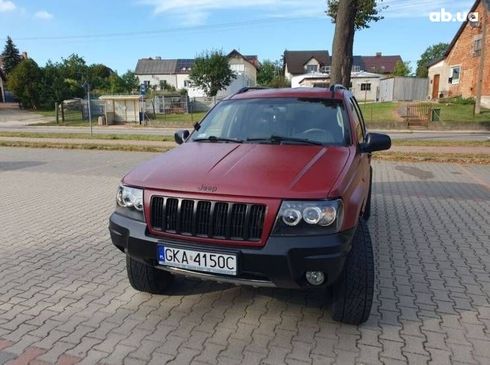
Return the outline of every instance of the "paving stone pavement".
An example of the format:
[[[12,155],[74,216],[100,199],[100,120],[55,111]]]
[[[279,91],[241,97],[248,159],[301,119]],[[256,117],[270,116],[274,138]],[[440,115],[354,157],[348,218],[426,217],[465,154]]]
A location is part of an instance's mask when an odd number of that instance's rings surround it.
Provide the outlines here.
[[[115,189],[122,174],[138,162],[150,158],[152,154],[84,151],[70,151],[0,148],[0,364],[258,364],[440,364],[490,364],[490,168],[486,166],[462,166],[451,164],[375,162],[373,213],[369,225],[374,244],[377,268],[374,304],[369,322],[359,327],[344,325],[332,321],[324,305],[324,294],[274,289],[258,289],[179,279],[166,297],[135,292],[126,279],[124,256],[111,245],[107,228],[108,218],[114,206]]]

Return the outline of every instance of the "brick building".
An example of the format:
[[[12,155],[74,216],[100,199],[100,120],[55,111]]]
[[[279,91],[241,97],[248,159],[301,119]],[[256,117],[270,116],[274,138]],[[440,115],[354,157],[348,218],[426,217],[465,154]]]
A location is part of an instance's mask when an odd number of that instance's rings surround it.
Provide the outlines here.
[[[482,106],[490,108],[490,26],[489,22],[490,16],[490,0],[477,0],[469,12],[478,13],[478,21],[465,21],[461,26],[451,43],[443,59],[434,62],[429,68],[429,98],[436,99],[443,97],[461,96],[467,98],[476,96],[478,79],[480,66],[482,61],[484,71],[482,93]],[[483,31],[485,22],[487,23],[486,30],[486,38],[485,45],[483,43]],[[482,51],[485,46],[485,58],[482,58]]]

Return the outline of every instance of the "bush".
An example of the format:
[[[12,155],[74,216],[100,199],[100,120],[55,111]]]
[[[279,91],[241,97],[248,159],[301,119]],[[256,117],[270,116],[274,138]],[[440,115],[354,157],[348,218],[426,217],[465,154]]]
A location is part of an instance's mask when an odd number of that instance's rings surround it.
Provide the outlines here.
[[[439,103],[444,104],[448,104],[467,105],[474,105],[476,100],[472,97],[466,98],[461,97],[463,96],[455,96],[457,97],[452,97],[440,99]]]

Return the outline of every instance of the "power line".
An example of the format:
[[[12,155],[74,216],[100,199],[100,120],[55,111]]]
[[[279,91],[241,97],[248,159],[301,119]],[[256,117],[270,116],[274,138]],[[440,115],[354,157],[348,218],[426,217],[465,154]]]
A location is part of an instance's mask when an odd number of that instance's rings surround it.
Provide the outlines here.
[[[16,37],[16,41],[42,41],[65,40],[105,39],[110,38],[152,36],[175,33],[190,33],[214,30],[237,29],[248,27],[252,25],[265,25],[283,23],[302,22],[311,21],[311,17],[307,18],[304,17],[300,18],[267,18],[255,19],[238,22],[223,23],[189,27],[179,27],[167,29],[142,31],[122,32],[76,35],[52,36],[40,36]]]

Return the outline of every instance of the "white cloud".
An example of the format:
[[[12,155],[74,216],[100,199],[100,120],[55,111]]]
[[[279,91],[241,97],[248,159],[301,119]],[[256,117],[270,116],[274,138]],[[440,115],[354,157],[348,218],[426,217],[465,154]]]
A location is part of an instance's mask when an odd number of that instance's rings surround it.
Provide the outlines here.
[[[11,1],[7,0],[0,0],[0,12],[3,12],[12,11],[16,9],[16,5]]]
[[[468,12],[473,4],[475,0],[433,0],[429,1],[425,0],[384,0],[383,4],[388,6],[385,12],[385,17],[390,18],[408,18],[427,17],[430,12],[439,11],[443,8],[453,11]]]
[[[50,20],[54,17],[53,14],[52,14],[45,10],[40,10],[42,11],[37,11],[34,15],[34,17],[39,19],[46,20]]]
[[[142,4],[152,6],[155,15],[165,14],[173,16],[184,25],[198,25],[206,23],[208,16],[213,12],[223,10],[240,10],[249,9],[256,10],[260,18],[269,17],[295,18],[302,17],[325,17],[326,1],[319,0],[199,0],[137,0]],[[445,8],[454,11],[468,11],[475,0],[384,0],[381,4],[389,7],[383,11],[384,18],[411,18],[426,17],[431,12]]]
[[[324,9],[326,2],[317,0],[224,0],[140,0],[140,3],[147,5],[152,6],[156,15],[165,14],[176,16],[178,20],[182,22],[186,25],[195,25],[204,24],[209,16],[213,11],[228,10],[239,10],[250,9],[260,11],[261,18],[269,16],[273,17],[277,16],[286,17],[309,16],[324,16]]]

